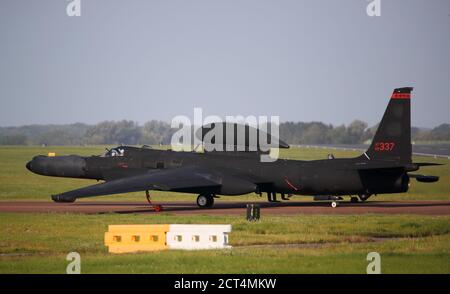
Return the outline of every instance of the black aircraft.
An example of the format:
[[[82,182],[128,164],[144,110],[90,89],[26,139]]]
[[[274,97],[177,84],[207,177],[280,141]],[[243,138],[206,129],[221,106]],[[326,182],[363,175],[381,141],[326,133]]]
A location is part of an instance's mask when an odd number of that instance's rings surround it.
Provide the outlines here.
[[[78,198],[141,191],[153,190],[182,192],[198,194],[197,205],[203,208],[213,206],[215,195],[240,195],[254,192],[259,194],[266,193],[269,201],[275,202],[279,193],[284,201],[293,195],[310,195],[322,199],[333,200],[332,206],[336,206],[335,200],[341,200],[343,196],[351,196],[351,202],[365,201],[372,195],[387,193],[398,193],[407,192],[411,177],[420,182],[437,182],[439,177],[411,174],[422,166],[437,165],[432,163],[412,163],[410,108],[411,87],[395,89],[371,145],[367,151],[355,158],[332,158],[308,161],[278,159],[274,162],[261,162],[259,152],[177,152],[169,150],[156,150],[144,147],[140,148],[127,146],[116,147],[99,156],[82,157],[77,155],[49,157],[38,155],[25,165],[30,171],[41,175],[102,180],[102,183],[51,196],[55,202],[73,202]],[[290,147],[283,142],[279,147]]]

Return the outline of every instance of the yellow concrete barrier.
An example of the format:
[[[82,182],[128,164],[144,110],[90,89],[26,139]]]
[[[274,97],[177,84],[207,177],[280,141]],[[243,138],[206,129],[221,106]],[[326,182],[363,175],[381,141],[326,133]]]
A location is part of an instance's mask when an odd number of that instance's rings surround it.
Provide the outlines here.
[[[122,253],[142,251],[150,251],[163,250],[168,248],[166,242],[166,234],[169,230],[170,226],[166,224],[161,225],[109,225],[104,237],[105,245],[108,246],[110,253]]]

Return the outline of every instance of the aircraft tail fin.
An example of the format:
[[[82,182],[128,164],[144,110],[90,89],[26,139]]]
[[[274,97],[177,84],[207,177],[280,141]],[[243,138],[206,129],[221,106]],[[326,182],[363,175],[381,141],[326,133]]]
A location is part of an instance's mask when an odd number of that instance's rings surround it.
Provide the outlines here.
[[[394,90],[388,105],[371,144],[369,148],[364,154],[365,157],[370,160],[394,160],[403,163],[410,163],[412,154],[411,137],[411,108],[410,103],[412,87],[406,87],[404,88],[398,88]]]

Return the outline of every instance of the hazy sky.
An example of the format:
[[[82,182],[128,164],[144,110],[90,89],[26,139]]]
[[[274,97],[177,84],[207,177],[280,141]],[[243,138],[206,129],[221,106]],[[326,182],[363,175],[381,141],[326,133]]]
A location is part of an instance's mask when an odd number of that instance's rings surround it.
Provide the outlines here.
[[[355,119],[362,119],[373,125],[380,120],[393,88],[414,85],[412,124],[416,126],[429,127],[450,121],[450,0],[381,0],[381,17],[369,17],[366,13],[367,0],[330,1],[272,0],[159,0],[126,1],[122,0],[81,0],[81,17],[69,17],[66,13],[67,0],[36,1],[0,0],[0,126],[77,122],[94,123],[104,120],[130,119],[141,123],[153,119],[169,121],[176,115],[193,116],[193,107],[202,107],[205,115],[279,115],[281,121],[321,121],[334,124],[348,123]]]

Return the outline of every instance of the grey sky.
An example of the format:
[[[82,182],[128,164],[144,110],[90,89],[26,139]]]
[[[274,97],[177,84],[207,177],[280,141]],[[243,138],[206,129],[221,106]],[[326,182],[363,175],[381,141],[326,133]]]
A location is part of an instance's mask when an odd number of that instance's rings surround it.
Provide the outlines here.
[[[30,124],[86,122],[95,123],[104,120],[130,119],[141,123],[153,119],[169,121],[176,115],[193,116],[193,107],[202,107],[205,115],[279,115],[281,121],[321,121],[334,124],[348,123],[355,119],[362,119],[372,125],[380,120],[393,88],[411,85],[415,87],[413,99],[413,125],[431,127],[450,120],[450,0],[436,0],[381,0],[381,17],[368,17],[366,13],[367,0],[330,1],[270,0],[180,0],[140,1],[82,0],[81,17],[67,17],[66,10],[67,0],[38,1],[0,0],[0,126]]]

